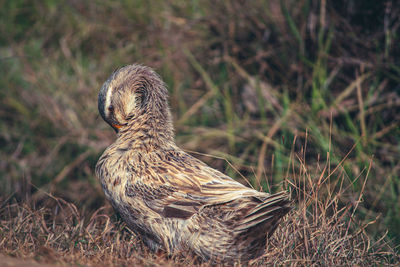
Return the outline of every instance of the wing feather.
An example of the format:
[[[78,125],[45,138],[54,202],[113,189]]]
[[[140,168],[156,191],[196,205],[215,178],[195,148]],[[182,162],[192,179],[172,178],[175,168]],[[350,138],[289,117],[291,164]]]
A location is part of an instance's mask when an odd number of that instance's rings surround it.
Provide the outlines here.
[[[183,152],[177,153],[175,150],[173,155],[166,154],[168,160],[160,161],[158,160],[155,166],[149,165],[147,166],[153,170],[141,172],[141,177],[134,178],[144,182],[142,183],[136,182],[136,186],[141,184],[140,191],[147,195],[143,195],[147,206],[164,217],[173,218],[188,219],[196,213],[203,207],[209,205],[220,204],[232,201],[239,198],[248,197],[258,197],[257,194],[261,194],[265,197],[268,194],[258,192],[241,184],[233,179],[214,169],[197,159]],[[146,191],[142,188],[147,185]]]

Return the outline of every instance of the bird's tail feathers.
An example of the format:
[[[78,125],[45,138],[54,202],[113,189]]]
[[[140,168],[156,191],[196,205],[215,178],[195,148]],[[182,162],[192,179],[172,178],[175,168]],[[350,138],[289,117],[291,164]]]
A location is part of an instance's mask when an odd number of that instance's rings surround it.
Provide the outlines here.
[[[281,192],[269,196],[261,203],[251,210],[250,212],[241,222],[235,229],[235,232],[242,232],[253,228],[263,223],[268,224],[275,224],[285,215],[291,210],[290,201],[287,192]]]

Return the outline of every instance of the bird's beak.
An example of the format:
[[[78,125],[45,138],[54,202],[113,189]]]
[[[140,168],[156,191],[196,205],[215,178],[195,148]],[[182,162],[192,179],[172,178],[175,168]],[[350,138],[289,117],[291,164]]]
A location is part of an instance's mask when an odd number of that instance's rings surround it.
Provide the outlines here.
[[[122,126],[123,125],[115,124],[111,124],[112,128],[118,133],[119,130]]]

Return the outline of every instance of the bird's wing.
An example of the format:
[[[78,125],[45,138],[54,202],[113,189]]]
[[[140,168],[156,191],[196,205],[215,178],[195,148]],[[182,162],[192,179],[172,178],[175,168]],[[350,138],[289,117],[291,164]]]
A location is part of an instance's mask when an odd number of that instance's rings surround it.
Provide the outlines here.
[[[152,166],[148,166],[148,168],[140,174],[140,179],[130,186],[132,186],[132,192],[140,193],[147,206],[165,217],[180,218],[185,219],[189,218],[200,209],[207,205],[226,203],[239,198],[249,197],[260,198],[260,200],[269,194],[259,192],[245,186],[235,181],[231,178],[208,166],[199,160],[183,152],[179,153],[174,153],[173,156],[166,156],[164,160],[158,161]]]

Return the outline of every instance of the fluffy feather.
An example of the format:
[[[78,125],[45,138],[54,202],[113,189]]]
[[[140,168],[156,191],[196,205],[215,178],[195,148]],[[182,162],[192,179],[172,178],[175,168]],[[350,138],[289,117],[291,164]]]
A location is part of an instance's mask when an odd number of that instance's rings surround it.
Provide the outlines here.
[[[154,250],[161,249],[171,253],[178,250],[190,249],[205,260],[232,262],[236,260],[247,261],[262,254],[268,237],[273,233],[281,219],[290,209],[290,203],[285,192],[272,195],[246,187],[181,150],[175,144],[171,117],[168,105],[166,88],[160,77],[149,68],[138,65],[131,65],[120,69],[109,78],[103,86],[99,94],[99,111],[102,116],[118,133],[118,139],[107,148],[97,163],[96,171],[107,197],[128,225],[141,236],[146,244]]]

